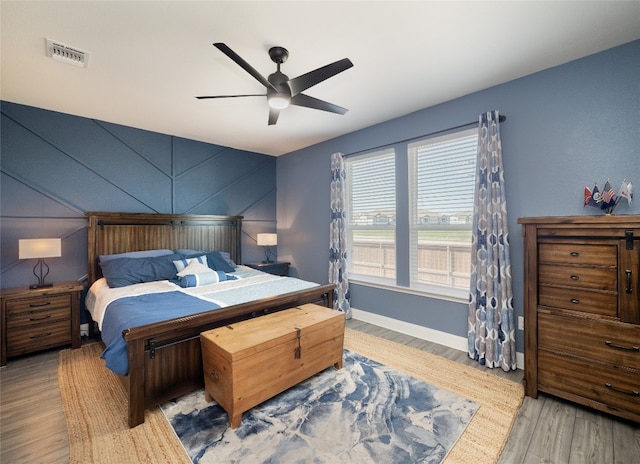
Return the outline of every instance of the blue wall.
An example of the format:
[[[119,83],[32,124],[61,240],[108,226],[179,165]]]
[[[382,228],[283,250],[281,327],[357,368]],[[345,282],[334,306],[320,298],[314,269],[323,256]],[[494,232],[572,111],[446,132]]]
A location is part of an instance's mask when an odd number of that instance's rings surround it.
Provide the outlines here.
[[[501,130],[508,210],[515,306],[518,315],[522,315],[523,279],[523,255],[521,231],[516,219],[523,216],[587,215],[600,214],[595,208],[583,208],[583,187],[598,181],[601,187],[609,177],[617,190],[623,177],[635,181],[637,191],[640,186],[640,40],[619,47],[513,81],[279,157],[277,163],[279,258],[292,261],[292,272],[308,280],[326,282],[328,269],[330,155],[334,152],[350,153],[423,135],[476,120],[481,112],[497,109],[509,119],[501,125]],[[352,307],[464,337],[467,333],[467,305],[352,284]],[[636,193],[636,201],[629,207],[624,203],[618,207],[616,214],[638,214],[640,199]],[[517,332],[517,350],[523,352],[523,333]]]
[[[32,273],[34,260],[18,261],[18,242],[19,238],[62,237],[62,257],[47,259],[51,272],[46,281],[75,280],[87,274],[87,252],[86,211],[117,211],[155,213],[224,214],[243,216],[242,259],[246,262],[264,259],[263,250],[257,247],[254,240],[257,232],[274,232],[276,227],[276,161],[274,157],[229,148],[6,102],[1,103],[1,197],[0,201],[1,275],[0,284],[3,288],[27,285],[36,281]]]

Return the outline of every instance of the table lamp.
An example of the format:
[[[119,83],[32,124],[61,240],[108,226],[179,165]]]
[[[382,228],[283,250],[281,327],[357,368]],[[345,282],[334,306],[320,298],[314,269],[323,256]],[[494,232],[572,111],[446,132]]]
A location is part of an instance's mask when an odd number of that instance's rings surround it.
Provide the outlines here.
[[[61,238],[50,238],[42,239],[19,239],[19,259],[39,259],[33,269],[33,273],[38,279],[38,283],[30,286],[31,289],[48,287],[52,287],[53,283],[45,283],[45,279],[49,272],[49,266],[45,263],[44,258],[61,257]]]
[[[273,263],[273,260],[271,260],[271,253],[270,246],[277,246],[277,234],[273,233],[258,233],[257,236],[257,245],[265,247],[265,261],[262,263]]]

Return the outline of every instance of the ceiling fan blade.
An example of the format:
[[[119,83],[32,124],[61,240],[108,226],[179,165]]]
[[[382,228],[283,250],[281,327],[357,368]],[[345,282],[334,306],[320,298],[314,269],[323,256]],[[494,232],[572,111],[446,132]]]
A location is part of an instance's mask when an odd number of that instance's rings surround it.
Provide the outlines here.
[[[299,94],[291,98],[290,104],[298,106],[308,107],[309,108],[326,111],[343,115],[348,111],[348,109],[338,106],[328,102],[311,97],[307,95]]]
[[[281,112],[277,109],[271,108],[269,110],[269,114],[268,125],[275,125],[277,122],[279,116],[279,112]]]
[[[271,83],[249,64],[232,50],[224,43],[214,43],[213,45],[235,62],[251,75],[263,85],[268,88],[274,88]]]
[[[292,95],[296,95],[305,90],[331,77],[352,67],[353,65],[351,61],[347,58],[345,58],[312,71],[297,77],[289,80]]]
[[[228,95],[208,96],[197,96],[194,98],[201,99],[208,99],[227,98],[248,97],[261,96],[263,97],[267,95],[265,94],[246,94],[242,95]]]

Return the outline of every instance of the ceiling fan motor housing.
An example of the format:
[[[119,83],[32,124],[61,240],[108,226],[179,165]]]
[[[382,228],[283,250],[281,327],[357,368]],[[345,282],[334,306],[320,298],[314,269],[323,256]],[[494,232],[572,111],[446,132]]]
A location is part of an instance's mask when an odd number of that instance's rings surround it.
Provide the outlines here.
[[[272,61],[278,64],[281,64],[287,61],[289,54],[288,50],[283,47],[276,46],[269,49],[269,55]]]

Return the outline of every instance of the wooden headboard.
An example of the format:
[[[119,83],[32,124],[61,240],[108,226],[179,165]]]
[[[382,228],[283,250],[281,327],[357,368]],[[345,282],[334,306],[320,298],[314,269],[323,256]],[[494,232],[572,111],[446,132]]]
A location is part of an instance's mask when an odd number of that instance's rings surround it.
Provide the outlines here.
[[[208,251],[221,251],[230,253],[232,261],[241,264],[241,234],[242,216],[169,214],[95,212],[87,212],[88,222],[88,280],[90,285],[102,276],[98,260],[100,255],[157,249],[190,249]]]

